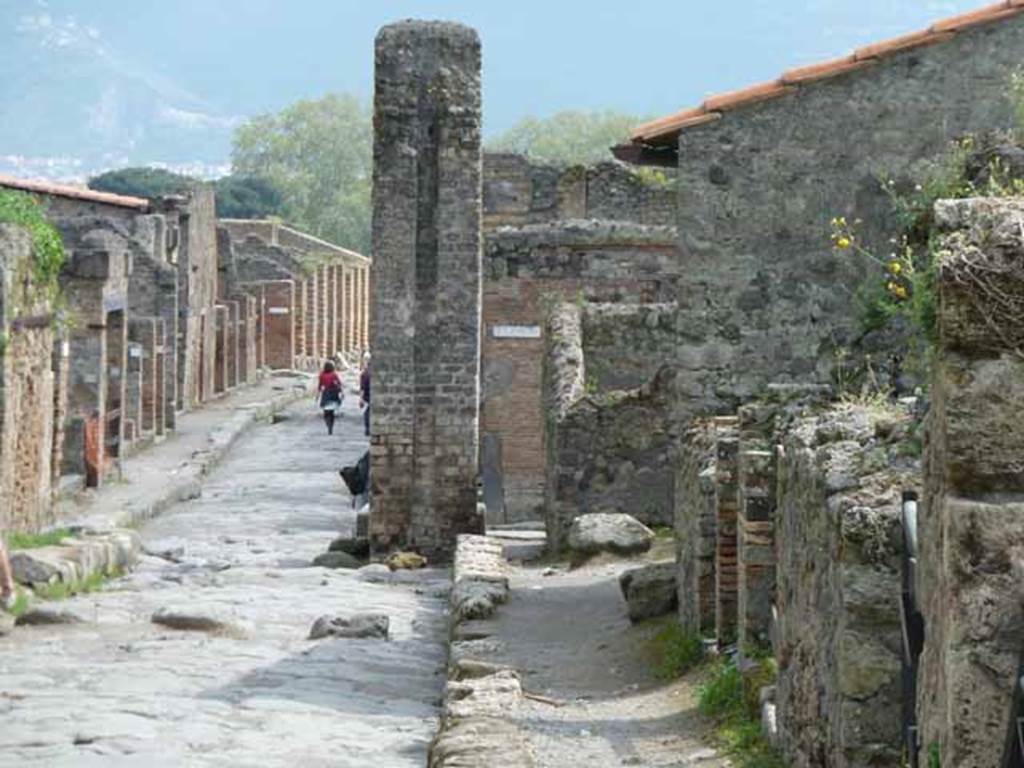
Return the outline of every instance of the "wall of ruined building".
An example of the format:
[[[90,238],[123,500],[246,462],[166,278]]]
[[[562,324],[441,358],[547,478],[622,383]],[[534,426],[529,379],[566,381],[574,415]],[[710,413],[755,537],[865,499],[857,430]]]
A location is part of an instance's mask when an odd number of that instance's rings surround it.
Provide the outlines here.
[[[76,216],[52,219],[63,236],[67,257],[59,279],[70,326],[67,334],[69,348],[68,403],[61,474],[85,477],[92,485],[101,482],[104,476],[117,469],[117,454],[123,443],[122,422],[107,417],[119,409],[125,397],[125,384],[127,333],[126,313],[132,250],[124,229],[117,227],[109,217]]]
[[[583,318],[583,340],[587,371],[588,389],[599,392],[637,388],[652,379],[658,368],[666,362],[674,360],[677,342],[676,328],[677,306],[673,303],[634,304],[630,303],[587,303]]]
[[[849,291],[861,284],[868,266],[854,255],[834,256],[829,249],[829,220],[838,215],[865,222],[861,233],[866,245],[887,254],[894,223],[891,203],[880,187],[880,175],[907,181],[919,175],[923,162],[944,152],[953,138],[1013,125],[1007,94],[1008,77],[1018,66],[1024,42],[1024,18],[1016,17],[962,31],[948,42],[893,54],[866,68],[803,87],[789,95],[726,113],[721,120],[683,130],[679,138],[678,227],[687,269],[679,286],[681,344],[704,363],[687,371],[684,387],[711,411],[754,395],[769,381],[827,380],[837,345],[850,345],[859,333],[858,308]]]
[[[544,380],[547,392],[544,438],[546,463],[545,516],[549,546],[557,551],[563,544],[574,516],[592,512],[625,512],[648,524],[671,526],[673,521],[676,448],[680,422],[674,385],[675,371],[671,366],[660,367],[650,381],[635,389],[602,393],[589,390],[585,342],[587,308],[566,302],[554,308],[547,324]]]
[[[480,354],[481,229],[480,42],[474,30],[450,23],[409,21],[383,27],[376,40],[373,217],[374,264],[372,346],[374,361],[370,535],[374,548],[413,547],[431,556],[449,557],[458,533],[483,531],[477,508],[477,481],[479,437]],[[365,321],[360,321],[360,336],[365,338]],[[365,275],[357,275],[357,283],[366,284]]]
[[[919,461],[907,447],[910,414],[892,407],[838,405],[811,411],[778,428],[780,438],[775,539],[778,558],[774,650],[779,666],[777,697],[779,739],[786,757],[794,767],[899,765],[902,748],[902,639],[901,622],[902,492],[919,487]]]
[[[1003,748],[1014,726],[1009,717],[1024,652],[1024,604],[1020,586],[1024,555],[1024,374],[1024,270],[1024,201],[980,199],[939,203],[936,207],[938,225],[946,231],[939,256],[939,336],[931,387],[932,403],[927,436],[926,497],[919,513],[920,564],[916,586],[918,605],[924,616],[925,635],[918,679],[922,755],[937,749],[943,766],[1003,766]]]
[[[673,180],[674,173],[642,171],[612,160],[585,167],[545,164],[531,161],[523,155],[511,153],[489,153],[484,155],[483,197],[485,230],[490,231],[503,226],[519,226],[577,219],[594,219],[623,221],[652,225],[674,225],[676,204]]]
[[[673,524],[676,546],[678,608],[680,624],[690,633],[713,637],[715,630],[717,507],[715,488],[716,462],[716,437],[713,419],[694,419],[681,436],[673,497]]]
[[[52,308],[48,300],[41,300],[35,292],[39,287],[32,279],[31,237],[27,231],[8,225],[0,225],[0,531],[34,531],[52,521],[53,460],[60,457],[54,450],[54,417],[60,405],[55,398],[55,379],[52,367],[55,335]]]
[[[543,315],[546,303],[562,299],[608,303],[658,303],[672,298],[679,268],[674,229],[617,223],[577,221],[535,225],[492,231],[486,235],[482,349],[483,385],[481,412],[482,465],[490,523],[541,518],[544,484],[542,364],[545,344]],[[609,374],[627,370],[626,363],[606,366],[595,342],[595,370]],[[653,374],[653,369],[637,356],[629,356],[628,364]],[[631,369],[630,387],[650,379]],[[627,335],[615,333],[616,345]],[[641,342],[652,334],[645,329]],[[617,349],[629,348],[626,342]]]
[[[177,221],[162,214],[147,214],[134,210],[101,205],[85,201],[50,196],[48,200],[48,217],[61,231],[69,249],[90,249],[101,231],[109,247],[124,251],[125,264],[131,264],[124,295],[124,308],[132,319],[150,318],[162,332],[158,338],[138,353],[163,356],[159,364],[151,366],[151,373],[160,375],[163,380],[158,388],[161,394],[162,424],[173,427],[175,418],[176,368],[175,350],[177,342],[178,314]],[[120,297],[111,294],[107,298],[107,308],[116,310],[121,304]],[[141,436],[141,431],[130,428],[125,442]],[[89,364],[80,359],[75,365]],[[128,351],[140,349],[132,345]]]

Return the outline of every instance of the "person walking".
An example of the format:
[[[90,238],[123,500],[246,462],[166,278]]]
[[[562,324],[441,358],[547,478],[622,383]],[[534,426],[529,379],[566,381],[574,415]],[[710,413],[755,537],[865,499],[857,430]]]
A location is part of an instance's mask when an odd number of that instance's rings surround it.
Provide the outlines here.
[[[342,381],[335,369],[334,363],[328,359],[324,364],[318,380],[317,401],[322,411],[325,424],[327,428],[328,435],[332,435],[337,411],[341,408],[343,397],[343,388]]]
[[[360,376],[360,406],[363,407],[364,435],[369,437],[370,431],[371,370],[370,355],[368,352],[363,355],[363,367]]]

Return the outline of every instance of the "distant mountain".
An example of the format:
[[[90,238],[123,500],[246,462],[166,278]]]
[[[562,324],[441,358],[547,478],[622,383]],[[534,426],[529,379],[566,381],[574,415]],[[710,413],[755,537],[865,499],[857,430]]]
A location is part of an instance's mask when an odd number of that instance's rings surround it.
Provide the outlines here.
[[[128,165],[161,164],[204,177],[222,172],[229,155],[231,133],[239,118],[223,114],[173,82],[120,57],[95,27],[49,11],[43,3],[24,3],[14,9],[2,1],[0,13],[0,172],[60,178],[81,178],[100,170]]]

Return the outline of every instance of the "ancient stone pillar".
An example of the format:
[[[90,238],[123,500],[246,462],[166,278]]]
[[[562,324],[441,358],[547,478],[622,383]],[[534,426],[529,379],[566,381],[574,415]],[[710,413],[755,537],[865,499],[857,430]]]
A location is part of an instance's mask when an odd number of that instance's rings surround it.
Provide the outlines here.
[[[1024,656],[1024,593],[1020,587],[1024,563],[1024,258],[1024,203],[1017,200],[977,199],[939,202],[935,211],[940,226],[948,230],[939,259],[939,338],[933,368],[925,476],[926,496],[918,514],[919,563],[915,599],[924,616],[924,644],[917,681],[922,764],[937,754],[944,768],[1014,765],[1018,760],[1003,761],[1003,748],[1018,750],[1016,723],[1010,720]]]
[[[737,533],[739,505],[738,480],[738,457],[739,443],[737,431],[737,419],[733,417],[723,417],[715,419],[717,437],[716,450],[716,471],[715,478],[717,507],[716,530],[716,616],[715,621],[717,636],[720,643],[730,643],[736,638],[738,612]]]
[[[404,545],[432,556],[449,556],[458,533],[482,531],[483,519],[477,515],[477,473],[480,364],[481,239],[480,44],[475,31],[452,23],[407,21],[382,28],[376,42],[372,321],[373,378],[371,540],[377,550]]]
[[[771,439],[774,419],[770,408],[748,405],[740,409],[740,451],[738,460],[740,504],[738,530],[738,638],[742,647],[767,647],[771,625],[771,612],[776,586],[774,521],[776,506],[775,486],[776,482],[775,457]]]

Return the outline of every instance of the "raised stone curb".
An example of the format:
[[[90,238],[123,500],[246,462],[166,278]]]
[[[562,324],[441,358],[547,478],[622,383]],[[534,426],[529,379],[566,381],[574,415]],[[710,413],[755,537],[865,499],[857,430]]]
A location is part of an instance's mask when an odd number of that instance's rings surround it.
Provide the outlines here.
[[[509,589],[506,563],[501,542],[485,536],[463,535],[458,538],[455,556],[451,597],[451,645],[441,730],[431,747],[428,768],[489,768],[500,765],[506,768],[533,768],[535,763],[527,742],[516,721],[516,715],[523,698],[519,675],[513,670],[473,658],[473,650],[485,647],[486,642],[479,639],[458,641],[460,624],[472,621],[477,627],[494,614],[499,606],[507,601]]]
[[[128,571],[138,562],[141,550],[141,541],[138,533],[132,530],[117,530],[108,533],[68,537],[58,545],[15,551],[9,555],[13,578],[19,583],[28,586],[38,586],[62,583],[71,585],[82,582],[96,574],[112,576]]]
[[[309,392],[305,375],[300,382],[263,402],[242,406],[224,422],[208,433],[205,447],[195,451],[190,459],[154,494],[139,494],[141,498],[110,511],[71,520],[68,526],[99,530],[136,526],[159,515],[175,504],[200,497],[202,490],[202,480],[220,463],[237,440],[253,425],[267,421],[297,400],[308,396]]]

